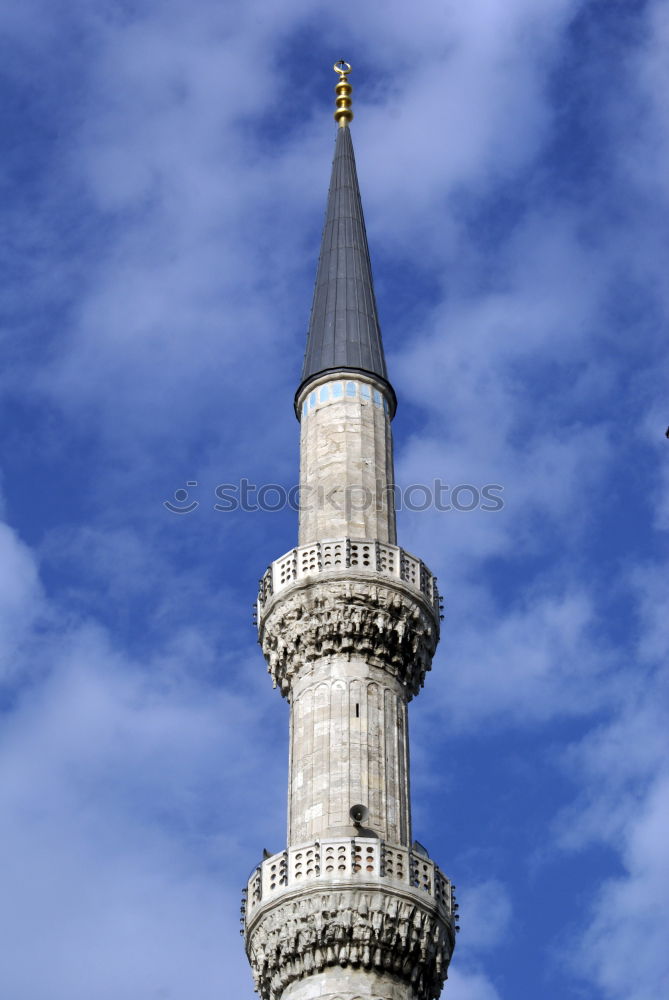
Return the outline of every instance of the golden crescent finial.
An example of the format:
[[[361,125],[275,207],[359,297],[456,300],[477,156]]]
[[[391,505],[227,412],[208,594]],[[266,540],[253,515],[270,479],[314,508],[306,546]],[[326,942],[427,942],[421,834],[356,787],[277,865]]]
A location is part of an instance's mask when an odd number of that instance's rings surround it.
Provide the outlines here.
[[[350,64],[342,59],[334,64],[333,69],[342,76],[346,76],[350,73],[352,68]]]
[[[353,113],[351,109],[351,98],[352,88],[348,81],[348,76],[351,71],[351,65],[342,59],[334,64],[333,68],[339,75],[339,81],[335,87],[336,101],[336,109],[334,113],[334,117],[340,127],[346,127],[353,117]]]

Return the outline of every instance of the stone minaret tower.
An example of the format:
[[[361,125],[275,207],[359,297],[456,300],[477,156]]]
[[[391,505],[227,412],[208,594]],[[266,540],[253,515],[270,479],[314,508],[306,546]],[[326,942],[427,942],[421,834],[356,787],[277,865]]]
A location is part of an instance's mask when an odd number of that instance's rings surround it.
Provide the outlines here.
[[[245,943],[258,994],[265,1000],[428,1000],[440,996],[453,948],[457,908],[450,883],[421,846],[412,840],[409,788],[408,703],[421,688],[439,637],[440,605],[435,579],[422,561],[396,546],[391,425],[397,402],[386,371],[350,130],[350,65],[337,63],[337,139],[303,372],[294,402],[301,429],[299,545],[272,563],[260,582],[257,629],[269,672],[291,707],[287,848],[263,860],[249,880],[243,907]]]

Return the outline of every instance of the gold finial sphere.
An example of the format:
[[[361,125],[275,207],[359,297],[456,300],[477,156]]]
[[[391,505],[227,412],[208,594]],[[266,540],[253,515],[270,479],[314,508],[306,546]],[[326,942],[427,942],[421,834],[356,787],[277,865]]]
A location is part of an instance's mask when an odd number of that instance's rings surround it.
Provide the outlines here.
[[[351,71],[351,65],[342,59],[334,64],[333,68],[339,75],[339,80],[335,88],[336,100],[336,110],[334,113],[334,117],[340,127],[346,126],[353,119],[353,113],[351,109],[351,101],[350,97],[353,88],[348,82],[348,76]]]

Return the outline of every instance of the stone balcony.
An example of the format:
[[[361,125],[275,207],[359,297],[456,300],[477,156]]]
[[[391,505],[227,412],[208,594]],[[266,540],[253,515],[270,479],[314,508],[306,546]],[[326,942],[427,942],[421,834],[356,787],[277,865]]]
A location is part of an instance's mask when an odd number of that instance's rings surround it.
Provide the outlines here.
[[[320,659],[341,655],[346,659],[355,656],[399,679],[409,699],[418,693],[429,670],[439,636],[441,612],[441,601],[434,577],[421,561],[393,544],[344,538],[325,540],[295,548],[271,564],[260,581],[256,620],[261,646],[274,684],[288,698],[294,679]]]
[[[269,599],[298,580],[337,570],[353,569],[358,573],[384,577],[403,582],[421,593],[439,617],[441,605],[436,579],[421,560],[395,545],[374,541],[345,538],[322,541],[294,548],[271,564],[259,582],[258,609],[260,615]]]
[[[384,889],[432,903],[441,918],[455,926],[457,909],[452,884],[429,857],[421,853],[374,838],[330,838],[289,848],[264,860],[251,874],[242,907],[246,929],[265,908],[303,891],[334,890],[347,888]]]

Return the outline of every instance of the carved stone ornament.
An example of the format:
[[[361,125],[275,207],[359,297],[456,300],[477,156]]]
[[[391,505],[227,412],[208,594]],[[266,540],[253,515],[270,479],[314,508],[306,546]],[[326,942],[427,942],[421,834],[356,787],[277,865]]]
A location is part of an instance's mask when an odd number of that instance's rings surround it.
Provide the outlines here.
[[[385,987],[375,984],[373,988],[370,992],[366,991],[363,997],[359,991],[352,992],[339,990],[332,992],[318,994],[317,1000],[371,1000],[398,1000],[398,996],[402,1000],[406,1000],[406,987],[403,987],[401,994],[396,990],[389,992],[387,983]]]
[[[257,991],[264,1000],[279,1000],[284,990],[295,981],[335,966],[357,968],[395,976],[411,985],[417,1000],[436,1000],[442,990],[453,948],[453,934],[449,924],[439,915],[434,907],[389,892],[353,888],[314,892],[279,904],[259,915],[249,928],[246,945]]]
[[[397,677],[407,690],[407,700],[417,694],[430,667],[439,635],[437,618],[427,604],[407,589],[365,580],[335,579],[296,587],[277,596],[269,605],[259,624],[260,641],[270,674],[284,696],[290,691],[292,679],[307,665],[316,660],[333,655],[357,656]]]

